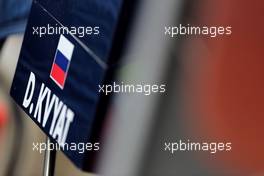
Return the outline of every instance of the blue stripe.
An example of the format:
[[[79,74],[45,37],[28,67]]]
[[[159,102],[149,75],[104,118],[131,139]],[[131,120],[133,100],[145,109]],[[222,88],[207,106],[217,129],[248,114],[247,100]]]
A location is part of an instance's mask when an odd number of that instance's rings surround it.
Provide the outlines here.
[[[65,72],[67,71],[67,67],[69,63],[69,62],[65,56],[58,50],[57,51],[55,58],[55,63]]]

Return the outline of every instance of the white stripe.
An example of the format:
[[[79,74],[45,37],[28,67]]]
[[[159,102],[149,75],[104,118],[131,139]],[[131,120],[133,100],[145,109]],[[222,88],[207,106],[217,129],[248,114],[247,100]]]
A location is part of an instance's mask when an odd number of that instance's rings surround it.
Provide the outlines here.
[[[69,40],[62,35],[60,35],[60,37],[57,49],[70,61],[71,61],[72,53],[73,55],[74,46]]]

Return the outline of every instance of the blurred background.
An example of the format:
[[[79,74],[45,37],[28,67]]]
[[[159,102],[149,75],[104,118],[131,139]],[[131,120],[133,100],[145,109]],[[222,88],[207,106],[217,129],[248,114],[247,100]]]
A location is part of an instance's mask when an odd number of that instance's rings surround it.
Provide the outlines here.
[[[101,175],[126,176],[144,175],[157,176],[161,175],[200,176],[263,176],[264,172],[264,118],[264,68],[263,52],[264,28],[263,18],[264,8],[264,2],[260,0],[247,1],[243,0],[155,0],[147,1],[138,2],[130,29],[129,38],[123,53],[121,60],[122,65],[118,71],[116,79],[131,84],[145,83],[150,84],[166,84],[166,93],[147,96],[136,94],[118,94],[114,96],[106,118],[107,126],[104,126],[102,143],[104,150],[100,153],[96,167],[97,173]],[[26,25],[26,21],[30,11],[31,1],[25,0],[0,0],[0,176],[35,176],[42,175],[42,169],[44,155],[32,151],[32,143],[45,141],[45,136],[40,130],[14,103],[8,94],[10,89],[23,39],[23,35]],[[190,139],[191,141],[232,142],[232,150],[228,152],[220,152],[213,155],[205,152],[180,152],[172,155],[164,151],[164,142]],[[164,35],[164,26],[176,26],[180,24],[189,24],[195,26],[232,26],[232,32],[231,36],[222,36],[214,38],[198,35],[179,36],[172,38]],[[66,176],[75,175],[92,175],[78,170],[62,153],[58,151],[56,164],[55,175],[62,175]]]

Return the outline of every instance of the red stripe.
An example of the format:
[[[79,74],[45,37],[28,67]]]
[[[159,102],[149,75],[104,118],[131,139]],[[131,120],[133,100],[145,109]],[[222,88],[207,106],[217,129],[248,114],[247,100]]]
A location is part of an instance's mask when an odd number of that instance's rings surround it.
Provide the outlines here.
[[[65,72],[55,63],[54,63],[52,68],[51,75],[53,79],[57,81],[57,82],[60,86],[64,87],[65,79]]]

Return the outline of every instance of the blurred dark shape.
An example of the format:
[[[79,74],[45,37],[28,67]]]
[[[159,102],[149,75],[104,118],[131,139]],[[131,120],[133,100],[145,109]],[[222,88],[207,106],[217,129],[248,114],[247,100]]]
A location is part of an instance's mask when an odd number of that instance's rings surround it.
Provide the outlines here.
[[[0,52],[4,44],[5,40],[4,38],[2,39],[0,39]]]
[[[11,34],[24,32],[25,29],[27,17],[28,16],[31,4],[31,0],[0,0],[0,40]]]
[[[27,17],[29,13],[31,4],[31,0],[22,0],[24,1],[18,0],[0,0],[0,52],[4,44],[5,40],[9,35],[14,34],[23,33],[25,29],[27,20]],[[8,162],[8,166],[5,171],[5,175],[10,176],[14,175],[15,167],[16,169],[18,159],[20,155],[21,150],[20,149],[20,145],[23,138],[24,129],[24,125],[22,121],[21,115],[19,111],[15,105],[13,105],[12,108],[13,111],[15,116],[14,120],[15,126],[15,133],[17,134],[13,139],[13,143],[11,151],[11,154]],[[2,113],[2,108],[1,111]]]

